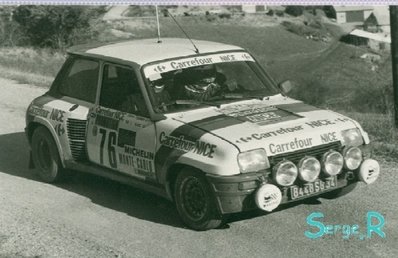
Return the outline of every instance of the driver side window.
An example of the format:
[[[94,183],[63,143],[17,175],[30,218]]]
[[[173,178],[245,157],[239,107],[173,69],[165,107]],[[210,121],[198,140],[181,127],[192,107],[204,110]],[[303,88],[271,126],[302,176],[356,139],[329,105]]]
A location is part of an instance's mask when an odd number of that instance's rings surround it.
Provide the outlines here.
[[[116,65],[106,64],[103,69],[103,76],[99,103],[101,106],[117,110],[142,116],[147,116],[147,109],[139,85],[138,81],[134,72],[132,69]]]

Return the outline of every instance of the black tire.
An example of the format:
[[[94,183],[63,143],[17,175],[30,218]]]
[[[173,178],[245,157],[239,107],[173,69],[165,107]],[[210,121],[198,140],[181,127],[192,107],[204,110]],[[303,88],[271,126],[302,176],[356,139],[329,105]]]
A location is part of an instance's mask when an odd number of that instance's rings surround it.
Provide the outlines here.
[[[31,147],[32,145],[32,159],[39,177],[45,182],[50,183],[54,183],[59,181],[65,177],[65,172],[60,161],[58,150],[55,142],[52,136],[48,130],[44,127],[40,126],[34,132],[32,136]]]
[[[345,195],[349,193],[355,189],[357,185],[357,182],[356,182],[344,187],[339,189],[333,190],[333,191],[322,194],[321,197],[327,199],[335,199]]]
[[[178,212],[184,223],[191,228],[198,231],[202,231],[219,227],[222,223],[222,217],[219,213],[215,203],[215,198],[205,177],[199,170],[184,168],[177,176],[174,189],[174,198]]]

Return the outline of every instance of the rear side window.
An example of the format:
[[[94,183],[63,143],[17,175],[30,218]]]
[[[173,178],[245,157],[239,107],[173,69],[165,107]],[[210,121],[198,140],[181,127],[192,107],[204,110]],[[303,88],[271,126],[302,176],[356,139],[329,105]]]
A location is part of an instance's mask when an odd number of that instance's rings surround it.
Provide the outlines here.
[[[99,73],[99,63],[96,61],[85,59],[75,59],[70,65],[66,73],[60,81],[59,84],[58,90],[60,94],[82,100],[93,103],[95,102]]]

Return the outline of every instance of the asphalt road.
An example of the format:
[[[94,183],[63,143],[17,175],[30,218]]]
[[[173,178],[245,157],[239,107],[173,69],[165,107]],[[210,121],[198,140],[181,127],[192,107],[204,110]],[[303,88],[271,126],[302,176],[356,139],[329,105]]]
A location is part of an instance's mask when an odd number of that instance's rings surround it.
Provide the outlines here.
[[[89,175],[79,174],[67,182],[56,185],[51,185],[40,182],[38,178],[28,167],[28,146],[23,131],[25,110],[30,100],[44,92],[44,90],[30,85],[22,85],[0,78],[0,257],[190,257],[353,257],[398,257],[398,216],[397,191],[398,169],[396,163],[381,161],[382,175],[375,184],[368,186],[361,185],[351,194],[336,200],[321,199],[285,206],[270,214],[252,213],[231,216],[226,226],[220,229],[203,232],[196,232],[184,227],[179,218],[173,204],[153,195],[114,182]],[[304,234],[305,230],[318,231],[306,223],[306,219],[312,212],[322,212],[325,217],[322,221],[326,224],[359,224],[359,231],[365,233],[366,215],[368,211],[376,211],[385,218],[385,239],[374,233],[371,238],[360,240],[357,236],[346,240],[341,233],[324,236],[318,239],[308,239]]]

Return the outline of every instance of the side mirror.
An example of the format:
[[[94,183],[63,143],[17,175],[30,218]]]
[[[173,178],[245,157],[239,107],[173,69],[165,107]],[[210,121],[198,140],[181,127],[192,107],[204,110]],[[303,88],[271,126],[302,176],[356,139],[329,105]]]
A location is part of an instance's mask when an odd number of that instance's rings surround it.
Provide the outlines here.
[[[290,80],[286,80],[279,84],[279,88],[280,88],[283,94],[287,94],[289,92],[293,89],[293,84]]]
[[[151,119],[153,122],[157,122],[163,120],[165,120],[167,117],[162,114],[154,113],[153,115],[152,113]]]

